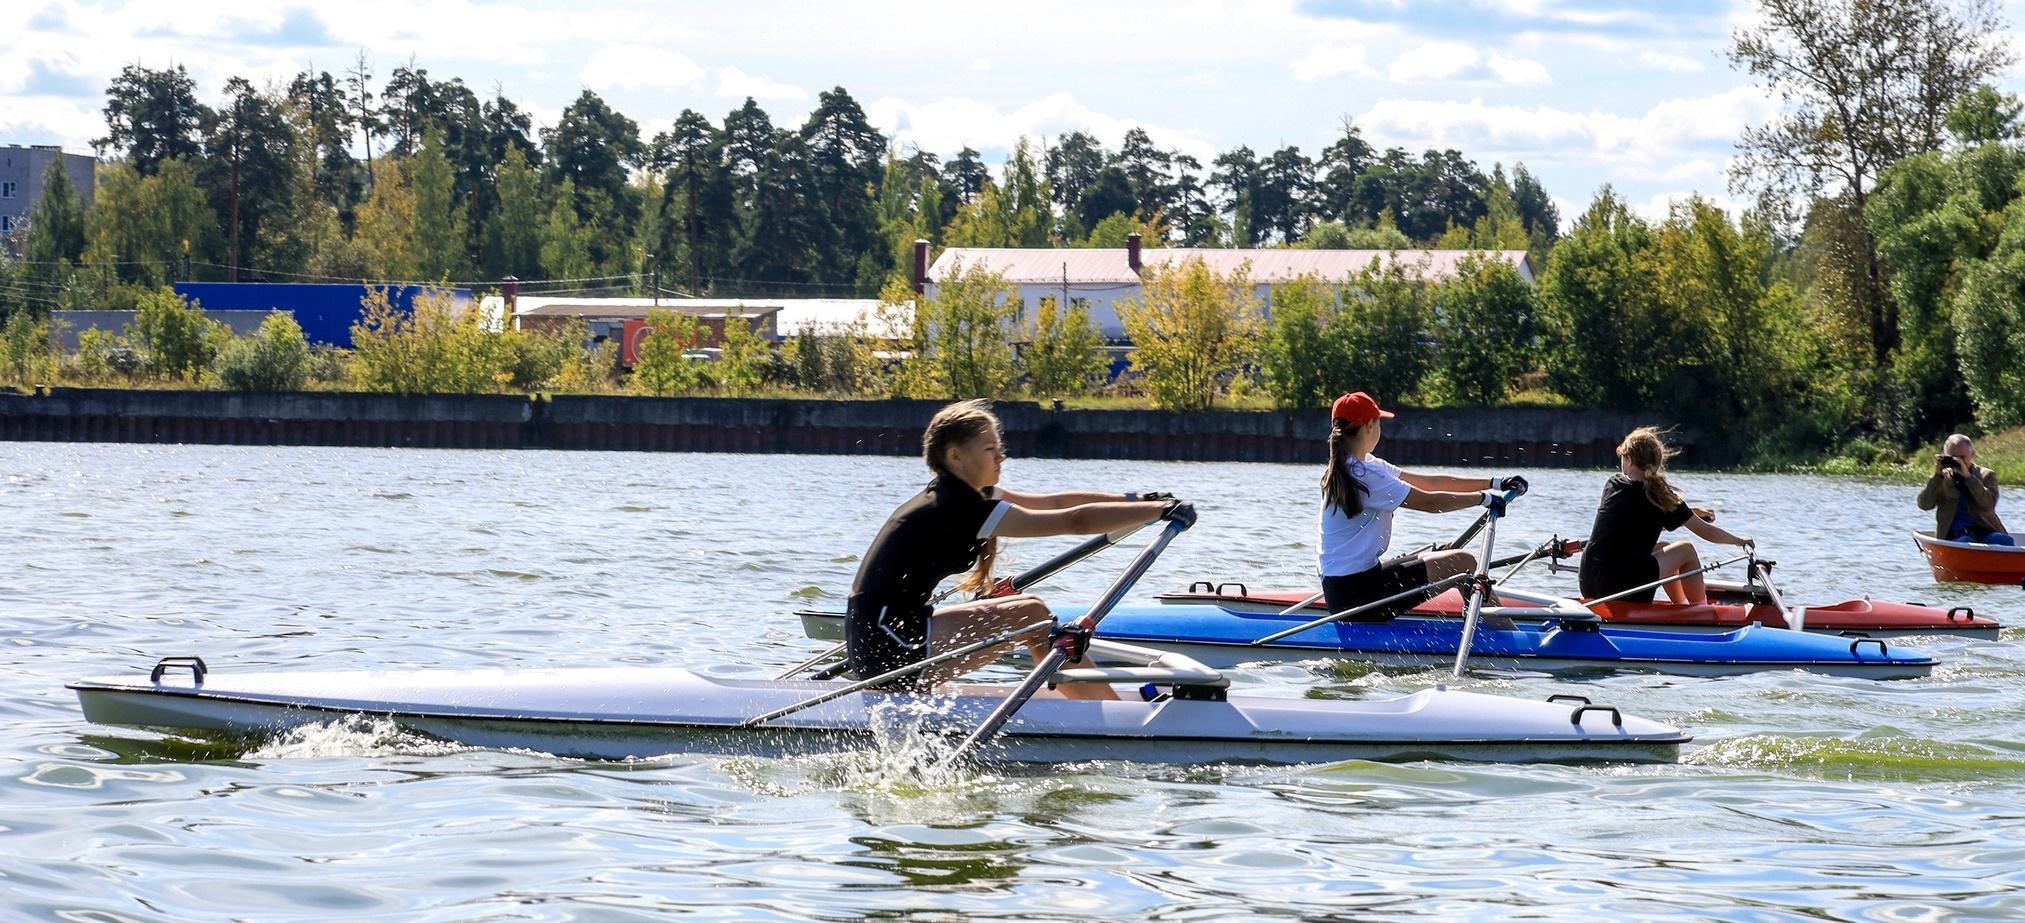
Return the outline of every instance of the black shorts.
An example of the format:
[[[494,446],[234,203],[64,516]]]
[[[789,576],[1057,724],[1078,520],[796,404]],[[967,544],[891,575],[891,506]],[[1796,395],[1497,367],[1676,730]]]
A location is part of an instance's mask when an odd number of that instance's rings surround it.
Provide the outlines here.
[[[1580,592],[1585,599],[1595,599],[1658,580],[1660,575],[1658,561],[1652,554],[1629,556],[1619,559],[1590,557],[1586,552],[1579,576]],[[1653,587],[1642,593],[1635,593],[1615,601],[1631,603],[1651,602],[1658,587]]]
[[[853,672],[860,678],[869,678],[926,659],[929,655],[928,631],[932,608],[925,605],[895,607],[875,599],[854,596],[848,601],[844,635],[848,661]],[[895,686],[913,686],[920,674],[894,681]]]
[[[1322,584],[1329,613],[1338,613],[1413,589],[1426,587],[1430,581],[1425,563],[1414,556],[1387,562],[1357,574],[1323,577]],[[1424,593],[1406,597],[1393,604],[1355,616],[1346,621],[1386,621],[1408,611],[1415,605],[1430,597]]]

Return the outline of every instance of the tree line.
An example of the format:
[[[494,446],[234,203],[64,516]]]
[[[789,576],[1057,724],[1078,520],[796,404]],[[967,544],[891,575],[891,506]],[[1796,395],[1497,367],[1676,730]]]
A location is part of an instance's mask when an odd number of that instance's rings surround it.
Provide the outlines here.
[[[997,174],[968,146],[949,156],[898,145],[871,125],[857,101],[841,86],[823,93],[800,125],[778,125],[752,98],[719,119],[688,109],[652,138],[593,91],[583,91],[550,126],[536,128],[526,110],[501,93],[484,100],[458,77],[440,81],[411,61],[378,82],[363,54],[344,74],[308,70],[266,87],[235,76],[209,104],[185,69],[128,65],[107,87],[97,193],[88,209],[54,172],[18,246],[27,263],[0,306],[75,307],[133,299],[108,289],[188,277],[221,280],[559,280],[557,287],[639,290],[652,285],[694,295],[872,295],[911,267],[911,241],[924,237],[939,246],[1122,246],[1127,233],[1187,246],[1407,246],[1473,228],[1493,210],[1515,218],[1499,245],[1546,251],[1559,224],[1552,201],[1522,165],[1486,173],[1456,150],[1375,150],[1347,120],[1338,139],[1312,158],[1293,145],[1261,154],[1241,145],[1205,163],[1132,128],[1114,149],[1084,131],[1017,144]]]
[[[109,88],[98,201],[83,209],[53,173],[15,262],[0,262],[0,310],[112,305],[175,275],[338,279],[553,278],[552,288],[669,289],[701,294],[873,294],[898,302],[916,237],[944,246],[1121,246],[1128,232],[1186,245],[1528,250],[1539,285],[1523,286],[1483,256],[1446,281],[1377,266],[1350,279],[1294,280],[1259,298],[1255,285],[1188,266],[1150,272],[1140,299],[1119,309],[1139,349],[1123,387],[1170,407],[1236,400],[1316,407],[1335,391],[1357,386],[1398,400],[1486,404],[1523,398],[1649,412],[1692,423],[1739,452],[1780,459],[1851,447],[1890,454],[1956,427],[2025,424],[2025,351],[2011,347],[2025,317],[2025,223],[2018,101],[1989,87],[2013,62],[1994,0],[1758,0],[1758,16],[1731,37],[1730,61],[1784,103],[1778,115],[1740,136],[1730,189],[1753,203],[1740,215],[1691,198],[1661,217],[1640,217],[1606,186],[1567,225],[1523,166],[1484,172],[1457,151],[1375,151],[1351,122],[1322,152],[1229,150],[1204,163],[1133,129],[1112,149],[1084,132],[1017,142],[995,172],[970,148],[947,157],[895,147],[841,87],[825,93],[801,125],[777,127],[751,99],[719,120],[689,110],[653,139],[588,91],[539,132],[517,105],[404,66],[376,85],[363,59],[343,76],[304,73],[282,88],[230,81],[217,109],[202,105],[182,71],[129,67]],[[892,343],[850,331],[798,341],[726,379],[839,393],[1072,394],[1090,386],[1104,357],[1074,305],[1015,305],[1002,281],[980,277],[919,303],[913,332]],[[670,388],[719,386],[671,373]]]

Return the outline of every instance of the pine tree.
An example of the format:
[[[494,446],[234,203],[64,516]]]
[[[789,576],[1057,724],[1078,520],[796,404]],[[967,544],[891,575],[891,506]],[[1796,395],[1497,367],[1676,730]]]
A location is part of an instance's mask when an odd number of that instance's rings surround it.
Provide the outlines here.
[[[539,200],[539,178],[520,147],[510,144],[497,170],[497,205],[486,224],[486,270],[495,279],[510,275],[522,279],[538,278],[541,273],[541,253],[545,223]]]

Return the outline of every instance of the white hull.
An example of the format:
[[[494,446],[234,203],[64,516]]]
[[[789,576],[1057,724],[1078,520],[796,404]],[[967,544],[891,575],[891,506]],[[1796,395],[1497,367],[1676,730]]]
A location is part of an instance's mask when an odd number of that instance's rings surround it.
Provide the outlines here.
[[[865,749],[885,734],[962,734],[1003,698],[1008,686],[966,686],[945,697],[859,692],[750,730],[737,726],[745,718],[809,697],[837,683],[716,679],[673,668],[598,668],[591,669],[211,674],[199,685],[186,674],[88,680],[73,684],[88,719],[99,723],[256,736],[354,714],[385,717],[418,732],[475,746],[530,749],[570,757],[617,759],[696,753],[772,756]],[[1230,696],[1226,701],[1184,700],[1093,702],[1039,696],[1019,711],[987,757],[1028,763],[1102,759],[1184,763],[1242,762],[1283,763],[1432,758],[1511,762],[1560,761],[1672,761],[1689,736],[1671,727],[1608,710],[1436,689],[1389,700],[1364,702]]]

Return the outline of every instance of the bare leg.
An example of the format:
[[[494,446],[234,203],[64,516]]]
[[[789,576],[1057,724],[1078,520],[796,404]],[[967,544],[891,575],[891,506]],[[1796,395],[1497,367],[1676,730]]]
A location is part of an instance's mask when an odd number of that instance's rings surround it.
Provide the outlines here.
[[[966,602],[936,611],[930,619],[931,650],[949,649],[1022,627],[1051,616],[1046,606],[1037,596],[1024,594]],[[1009,644],[992,648],[924,670],[923,682],[929,685],[940,685],[992,663],[1007,652]],[[1064,684],[1057,689],[1064,697],[1083,699],[1117,699],[1115,691],[1107,684]],[[1049,652],[1049,636],[1041,631],[1022,640],[1028,651],[1037,661]]]
[[[1433,583],[1454,575],[1473,573],[1476,567],[1476,560],[1472,554],[1465,550],[1450,550],[1430,552],[1421,556],[1421,560],[1426,566],[1429,582]]]
[[[1667,577],[1698,569],[1702,566],[1696,549],[1692,542],[1683,540],[1659,546],[1653,555],[1658,563],[1659,577]],[[1707,602],[1704,575],[1696,574],[1664,584],[1669,597],[1673,602],[1702,604]]]

